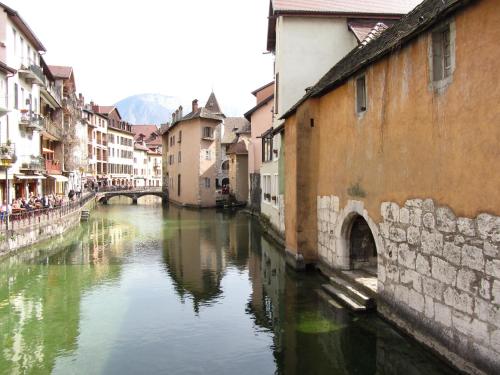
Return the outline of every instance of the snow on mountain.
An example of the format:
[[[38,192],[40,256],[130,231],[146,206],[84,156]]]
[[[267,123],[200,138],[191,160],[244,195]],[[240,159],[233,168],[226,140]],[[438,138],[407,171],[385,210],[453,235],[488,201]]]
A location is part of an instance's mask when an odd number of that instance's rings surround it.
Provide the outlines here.
[[[141,94],[137,95],[134,95],[121,100],[115,104],[124,120],[133,124],[154,124],[158,125],[170,121],[172,112],[181,105],[181,100],[179,98],[160,94]]]

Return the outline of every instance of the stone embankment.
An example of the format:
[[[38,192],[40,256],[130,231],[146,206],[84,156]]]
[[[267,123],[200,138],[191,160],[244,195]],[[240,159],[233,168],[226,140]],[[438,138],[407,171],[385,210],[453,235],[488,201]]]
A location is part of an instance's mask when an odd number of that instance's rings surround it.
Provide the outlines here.
[[[7,255],[15,251],[61,235],[79,224],[82,210],[91,210],[96,206],[95,194],[91,193],[83,197],[80,201],[71,203],[57,209],[45,210],[41,210],[40,212],[30,213],[29,219],[25,218],[14,219],[9,224],[8,230],[4,219],[2,223],[3,228],[0,232],[1,237],[0,244],[0,257]]]

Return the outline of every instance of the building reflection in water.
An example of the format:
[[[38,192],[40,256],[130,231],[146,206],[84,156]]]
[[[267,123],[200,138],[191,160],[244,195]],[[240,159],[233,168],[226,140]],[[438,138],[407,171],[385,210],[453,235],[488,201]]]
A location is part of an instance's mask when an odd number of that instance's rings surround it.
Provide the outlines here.
[[[199,312],[200,305],[208,305],[222,295],[221,282],[228,267],[234,267],[242,272],[246,271],[248,264],[249,228],[249,221],[247,217],[240,214],[224,212],[215,212],[211,210],[192,210],[170,206],[168,210],[164,210],[164,220],[168,223],[164,230],[164,244],[163,255],[167,271],[174,283],[177,292],[183,301],[189,295],[192,299],[194,311]]]
[[[0,348],[0,374],[27,373],[51,373],[58,357],[68,355],[76,350],[80,318],[80,304],[83,294],[99,284],[116,281],[120,275],[120,267],[112,265],[115,254],[105,247],[110,242],[118,244],[120,235],[107,230],[106,219],[93,221],[70,233],[69,240],[62,240],[56,250],[48,250],[42,245],[32,251],[23,252],[12,256],[0,263]],[[117,245],[114,250],[122,247]]]

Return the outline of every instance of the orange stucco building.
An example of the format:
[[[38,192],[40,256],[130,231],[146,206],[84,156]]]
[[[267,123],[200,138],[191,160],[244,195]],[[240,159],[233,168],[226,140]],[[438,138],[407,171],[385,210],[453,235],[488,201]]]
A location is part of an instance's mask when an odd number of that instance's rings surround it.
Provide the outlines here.
[[[394,26],[366,45],[355,49],[336,65],[293,107],[285,115],[285,147],[286,179],[285,199],[287,260],[297,267],[313,263],[327,270],[348,270],[361,267],[377,275],[379,311],[408,332],[429,345],[467,372],[500,372],[500,175],[497,170],[500,163],[500,47],[500,8],[497,0],[426,0]],[[360,254],[353,243],[360,244],[371,253]]]

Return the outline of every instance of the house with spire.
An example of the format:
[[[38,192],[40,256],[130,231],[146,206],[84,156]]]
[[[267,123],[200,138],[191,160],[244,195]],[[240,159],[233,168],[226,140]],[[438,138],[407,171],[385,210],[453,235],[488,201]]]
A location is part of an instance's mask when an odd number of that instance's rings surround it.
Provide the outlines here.
[[[163,140],[163,162],[165,179],[167,183],[170,201],[179,205],[197,207],[215,207],[217,198],[216,182],[218,171],[221,165],[221,148],[220,144],[222,124],[225,117],[213,91],[204,107],[199,107],[197,99],[193,100],[191,110],[188,114],[184,115],[182,105],[173,114],[171,123],[167,130],[162,134]]]

